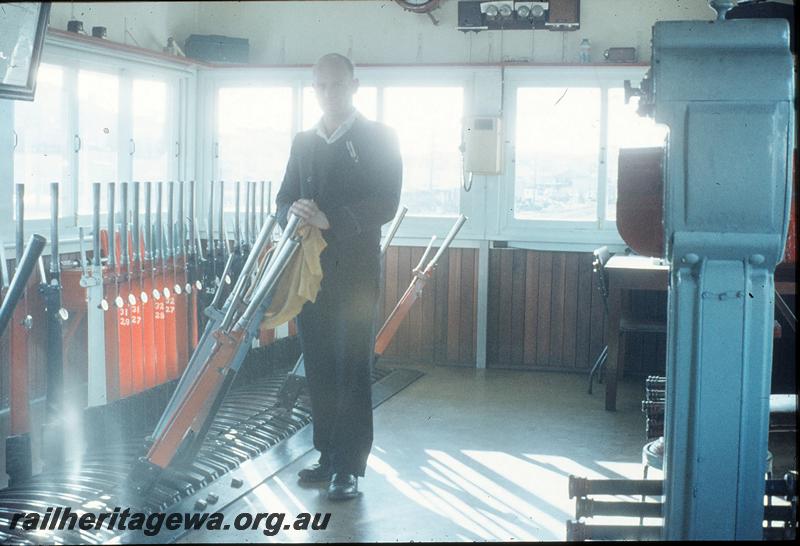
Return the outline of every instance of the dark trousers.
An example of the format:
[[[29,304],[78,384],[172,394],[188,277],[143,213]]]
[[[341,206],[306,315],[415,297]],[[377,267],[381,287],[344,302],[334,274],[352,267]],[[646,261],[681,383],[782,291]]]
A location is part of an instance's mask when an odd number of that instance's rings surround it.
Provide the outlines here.
[[[338,270],[328,270],[325,275],[315,303],[306,303],[297,320],[312,410],[314,447],[321,452],[321,462],[329,462],[335,472],[364,476],[367,458],[371,449],[373,437],[371,386],[371,369],[374,357],[375,323],[379,290],[378,272],[352,271],[350,275]]]

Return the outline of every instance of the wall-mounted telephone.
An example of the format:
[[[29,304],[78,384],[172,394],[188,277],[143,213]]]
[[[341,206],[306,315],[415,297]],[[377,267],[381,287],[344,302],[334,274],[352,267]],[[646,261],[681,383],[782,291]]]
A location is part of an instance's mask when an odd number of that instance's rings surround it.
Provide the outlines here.
[[[501,119],[497,117],[470,117],[465,120],[462,147],[465,172],[469,174],[496,175],[502,173],[502,148]]]

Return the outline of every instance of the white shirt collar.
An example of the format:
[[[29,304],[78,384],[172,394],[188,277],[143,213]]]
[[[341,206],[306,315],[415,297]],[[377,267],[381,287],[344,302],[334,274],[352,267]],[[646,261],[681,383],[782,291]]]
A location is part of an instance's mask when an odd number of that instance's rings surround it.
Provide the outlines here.
[[[343,136],[351,127],[355,121],[360,115],[358,111],[354,108],[351,114],[341,123],[330,137],[326,136],[324,124],[322,118],[314,127],[317,135],[321,138],[328,144],[332,144]]]

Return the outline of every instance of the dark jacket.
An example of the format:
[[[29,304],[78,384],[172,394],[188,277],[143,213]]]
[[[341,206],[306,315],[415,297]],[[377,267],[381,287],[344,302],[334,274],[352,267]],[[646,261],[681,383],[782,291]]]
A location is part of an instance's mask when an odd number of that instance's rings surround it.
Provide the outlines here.
[[[293,142],[284,180],[276,197],[277,219],[285,228],[288,210],[293,202],[300,198],[313,199],[329,220],[330,228],[322,232],[328,246],[322,254],[323,275],[333,274],[332,267],[348,273],[360,268],[375,273],[380,270],[379,251],[381,225],[392,220],[398,208],[402,182],[402,166],[398,143],[394,131],[384,125],[358,116],[348,132],[332,144],[328,144],[312,130],[298,133]]]

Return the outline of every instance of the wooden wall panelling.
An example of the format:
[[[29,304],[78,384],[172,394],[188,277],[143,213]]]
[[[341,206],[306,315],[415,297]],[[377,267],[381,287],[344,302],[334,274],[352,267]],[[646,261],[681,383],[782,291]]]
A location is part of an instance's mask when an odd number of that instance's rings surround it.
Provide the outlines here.
[[[511,304],[510,308],[511,322],[510,335],[511,351],[509,365],[515,367],[524,367],[525,309],[525,289],[526,267],[526,251],[516,249],[511,251],[512,257],[512,280],[510,284],[511,294]]]
[[[551,325],[550,321],[552,278],[552,263],[553,253],[549,252],[537,252],[540,263],[538,288],[539,300],[537,322],[537,354],[535,364],[538,367],[546,367],[550,366],[550,331]]]
[[[565,257],[564,284],[564,302],[562,344],[562,363],[565,368],[576,369],[576,337],[578,318],[578,289],[580,254],[576,253],[567,253]]]
[[[499,277],[500,254],[494,250],[490,250],[489,254],[487,308],[486,357],[487,369],[497,365],[499,360],[499,326],[500,308],[499,301],[500,295],[499,284],[497,280]]]
[[[434,361],[435,323],[435,305],[436,273],[430,281],[422,295],[420,304],[422,308],[423,317],[422,322],[422,336],[420,345],[421,353],[420,362],[429,363]],[[421,254],[425,249],[420,249]]]
[[[434,328],[435,332],[433,361],[437,363],[447,363],[447,326],[449,317],[448,300],[448,287],[450,256],[450,251],[443,254],[438,263],[434,276],[435,282],[433,283],[434,317]]]
[[[407,347],[409,356],[415,360],[422,359],[422,349],[420,341],[422,338],[422,301],[417,301],[411,309],[408,324],[411,341]],[[410,267],[416,267],[424,249],[417,247],[411,248],[410,261]],[[413,278],[413,273],[410,278]]]
[[[565,327],[564,322],[564,297],[565,271],[566,257],[565,253],[552,253],[552,267],[551,290],[550,296],[551,302],[550,339],[550,348],[548,365],[554,367],[564,367],[563,356],[563,336]]]
[[[398,250],[398,276],[397,298],[398,302],[410,282],[411,273],[410,272],[411,267],[410,262],[410,248],[401,246]],[[409,316],[401,323],[395,338],[396,350],[404,353],[408,351],[409,343]]]
[[[478,358],[477,346],[478,336],[477,327],[478,329],[478,298],[479,276],[479,269],[480,253],[478,249],[473,249],[473,259],[472,272],[473,284],[472,315],[473,325],[472,332],[473,338],[471,347],[473,356],[472,360],[477,364]]]
[[[462,273],[461,294],[461,317],[459,331],[460,340],[459,347],[459,364],[470,366],[475,366],[475,337],[476,319],[474,310],[477,298],[476,289],[477,285],[475,273],[477,265],[477,252],[473,249],[462,249],[462,259],[459,267]]]
[[[594,288],[591,293],[591,305],[588,310],[588,314],[590,322],[590,334],[589,338],[590,342],[589,348],[590,362],[587,366],[591,366],[594,361],[606,345],[606,315],[602,296],[598,288],[596,274],[592,273],[592,285]]]
[[[461,284],[461,249],[449,249],[448,280],[448,310],[447,333],[447,349],[446,362],[457,362],[459,358],[459,333],[461,309],[459,304]]]
[[[499,349],[498,360],[501,365],[505,366],[509,366],[511,358],[511,345],[512,341],[511,336],[512,330],[511,326],[512,322],[511,306],[512,298],[512,279],[513,251],[509,250],[500,250],[500,274],[497,280],[500,290],[500,295],[499,302],[500,306],[499,325]]]
[[[590,351],[591,345],[591,323],[589,319],[593,295],[597,290],[592,268],[592,259],[591,254],[578,254],[578,285],[576,307],[575,332],[575,344],[576,348],[575,361],[575,368],[584,369],[593,365],[598,355]]]
[[[539,266],[540,262],[537,258],[537,253],[533,251],[529,251],[525,253],[526,261],[525,291],[524,298],[525,302],[524,319],[523,361],[526,366],[535,366],[537,351],[538,296],[538,288]]]

